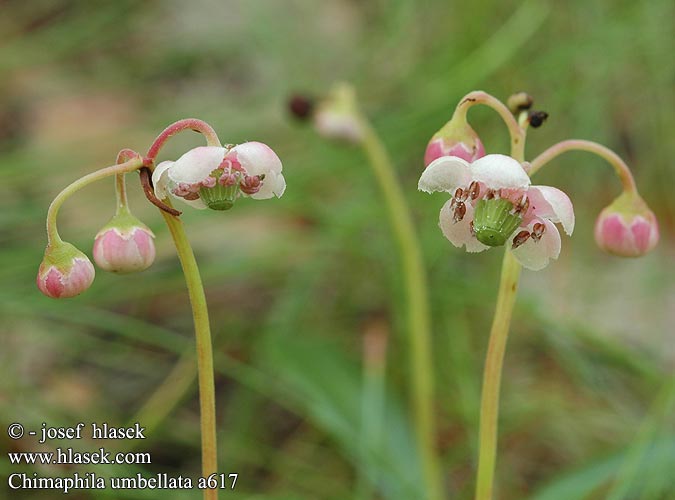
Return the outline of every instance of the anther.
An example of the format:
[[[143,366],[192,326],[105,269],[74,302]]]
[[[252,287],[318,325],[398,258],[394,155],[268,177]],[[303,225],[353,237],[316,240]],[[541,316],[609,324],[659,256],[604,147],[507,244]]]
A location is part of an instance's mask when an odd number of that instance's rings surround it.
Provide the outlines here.
[[[529,199],[526,195],[522,195],[524,196],[520,200],[515,207],[515,213],[518,214],[522,214],[526,212],[529,207]]]
[[[518,233],[513,239],[513,243],[512,248],[515,249],[524,244],[530,237],[531,236],[529,232],[525,230],[523,230]]]
[[[485,199],[490,200],[495,198],[495,191],[492,189],[488,189],[485,195]]]
[[[536,223],[533,227],[532,233],[531,235],[533,240],[536,242],[540,240],[545,231],[546,227],[544,224],[540,223]]]
[[[477,199],[479,194],[480,188],[478,182],[474,181],[472,181],[469,187],[469,196],[471,200],[473,200]]]
[[[457,188],[454,194],[454,197],[460,201],[465,201],[466,199],[466,193],[461,189],[463,188]]]
[[[469,226],[471,235],[475,237],[474,223],[473,219],[471,222],[470,220]]]
[[[454,210],[453,218],[455,223],[460,222],[464,217],[466,213],[466,205],[462,202],[460,200],[457,204],[456,208]]]

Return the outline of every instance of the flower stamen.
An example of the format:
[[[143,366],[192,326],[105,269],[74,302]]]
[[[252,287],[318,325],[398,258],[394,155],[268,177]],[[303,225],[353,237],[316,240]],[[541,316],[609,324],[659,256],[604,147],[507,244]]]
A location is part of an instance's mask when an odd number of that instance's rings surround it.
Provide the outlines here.
[[[523,245],[531,236],[535,237],[529,233],[531,232],[524,230],[518,233],[513,239],[513,241],[512,248],[515,249]]]

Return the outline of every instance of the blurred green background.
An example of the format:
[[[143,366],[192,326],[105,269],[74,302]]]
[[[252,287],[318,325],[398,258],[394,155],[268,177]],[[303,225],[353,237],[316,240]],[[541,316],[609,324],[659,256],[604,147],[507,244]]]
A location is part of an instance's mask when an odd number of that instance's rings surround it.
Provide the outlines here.
[[[673,267],[675,87],[674,4],[668,0],[596,2],[393,0],[84,1],[0,0],[0,444],[1,498],[61,498],[56,491],[9,491],[6,479],[11,470],[51,476],[93,471],[100,475],[199,474],[199,426],[190,309],[172,242],[156,209],[147,203],[133,175],[129,179],[132,210],[155,231],[158,256],[154,266],[140,275],[118,276],[99,272],[91,290],[76,299],[53,301],[42,296],[33,283],[45,244],[44,219],[50,199],[71,180],[112,163],[121,147],[145,151],[156,134],[177,118],[198,117],[212,124],[225,144],[257,139],[271,145],[283,160],[288,187],[284,198],[267,202],[240,201],[230,213],[185,211],[184,217],[202,270],[211,311],[216,357],[221,472],[239,472],[236,489],[221,496],[234,499],[351,499],[357,477],[373,485],[373,499],[424,500],[409,408],[409,362],[400,271],[380,194],[360,149],[327,143],[288,117],[285,100],[294,91],[323,95],[336,80],[353,81],[364,108],[391,151],[422,240],[431,289],[438,439],[448,499],[472,499],[482,365],[497,287],[501,251],[469,255],[452,247],[437,230],[438,211],[446,198],[416,192],[425,145],[466,92],[479,88],[504,99],[514,91],[527,90],[551,117],[542,128],[529,132],[528,159],[558,140],[574,137],[596,140],[616,150],[632,166],[641,192],[660,220],[662,240],[654,252],[639,260],[625,260],[601,254],[591,236],[596,215],[619,193],[619,184],[604,161],[583,153],[567,154],[546,168],[536,182],[561,187],[576,204],[577,228],[573,238],[564,237],[561,258],[539,273],[525,271],[505,363],[497,477],[500,500],[673,499],[675,460],[675,283]],[[147,440],[132,445],[152,454],[152,465],[105,468],[10,467],[5,451],[40,451],[31,437],[11,442],[4,429],[13,421],[32,427],[106,421],[120,426],[137,419],[150,429]],[[387,343],[386,414],[381,445],[363,452],[360,431],[364,339]],[[67,202],[59,216],[62,236],[91,255],[92,238],[114,211],[113,180],[92,186]],[[505,152],[508,136],[496,114],[478,108],[469,117],[490,152]],[[200,498],[197,491],[71,491],[69,498]],[[187,131],[170,142],[160,158],[174,158],[203,141]]]

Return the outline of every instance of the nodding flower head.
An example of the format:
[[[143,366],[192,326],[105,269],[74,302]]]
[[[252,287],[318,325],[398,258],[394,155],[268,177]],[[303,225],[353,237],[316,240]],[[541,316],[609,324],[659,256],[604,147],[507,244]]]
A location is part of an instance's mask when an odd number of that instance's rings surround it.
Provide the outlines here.
[[[659,230],[657,221],[654,214],[639,195],[634,192],[624,192],[599,214],[595,227],[595,238],[599,247],[607,252],[618,256],[629,257],[638,257],[645,254],[655,247],[659,239]]]
[[[494,246],[511,245],[515,258],[526,268],[536,270],[544,268],[550,260],[559,257],[561,245],[560,234],[554,223],[560,223],[568,236],[572,233],[575,221],[572,203],[565,193],[555,188],[547,186],[531,186],[529,177],[519,162],[509,156],[490,154],[470,163],[462,158],[445,156],[433,161],[422,174],[419,183],[419,189],[426,192],[444,191],[451,194],[451,198],[442,208],[440,214],[440,226],[443,233],[452,244],[460,248],[464,246],[468,252],[479,252]]]
[[[451,120],[438,131],[432,138],[428,144],[425,152],[424,161],[425,166],[429,165],[435,160],[444,156],[452,156],[461,158],[469,162],[471,162],[485,156],[485,149],[478,135],[468,123],[464,114],[455,113]]]
[[[341,141],[349,143],[358,143],[364,138],[364,128],[357,109],[355,93],[352,87],[343,83],[335,85],[326,97],[318,102],[313,112],[314,127],[319,134],[327,139]]]
[[[44,295],[53,298],[67,298],[76,296],[88,289],[94,280],[95,272],[93,265],[85,254],[69,243],[61,241],[50,245],[46,248],[43,260],[39,268],[36,282],[39,289]]]
[[[230,148],[210,146],[198,147],[187,152],[177,160],[161,162],[155,169],[152,177],[156,196],[161,199],[171,196],[199,209],[210,208],[216,210],[226,210],[232,207],[237,198],[243,195],[256,199],[263,199],[282,196],[285,186],[281,161],[271,148],[259,142],[247,142]]]
[[[155,257],[154,234],[150,229],[127,210],[123,210],[112,218],[97,234],[94,242],[93,251],[94,260],[99,267],[106,271],[123,274],[142,271],[148,268],[154,261]]]

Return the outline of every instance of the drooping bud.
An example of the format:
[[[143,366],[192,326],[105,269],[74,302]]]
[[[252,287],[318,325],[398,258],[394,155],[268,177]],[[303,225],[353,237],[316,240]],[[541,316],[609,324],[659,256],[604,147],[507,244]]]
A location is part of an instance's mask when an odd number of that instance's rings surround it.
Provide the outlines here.
[[[116,215],[100,230],[96,236],[93,248],[93,255],[96,263],[102,270],[122,274],[137,272],[147,269],[155,260],[154,233],[126,209],[121,211]]]
[[[67,298],[76,296],[88,289],[94,280],[95,272],[94,267],[86,255],[71,244],[66,242],[59,241],[48,245],[45,251],[44,257],[38,271],[36,283],[41,292],[50,298]]]
[[[428,144],[425,152],[424,161],[425,167],[438,158],[445,156],[455,156],[471,162],[485,156],[485,149],[477,134],[466,120],[466,112],[463,110],[454,114],[451,120],[438,131],[432,138]]]
[[[518,115],[520,112],[528,110],[532,107],[533,103],[533,99],[530,95],[525,92],[519,92],[509,96],[507,101],[507,105],[510,110],[514,115]]]
[[[641,197],[636,192],[624,192],[599,214],[595,227],[595,238],[599,247],[610,254],[626,257],[639,257],[652,250],[659,240],[659,230],[657,221],[655,216]]]
[[[314,125],[319,134],[328,139],[357,143],[363,139],[364,131],[357,107],[353,88],[346,84],[338,84],[331,91],[327,97],[318,102],[313,114]]]

